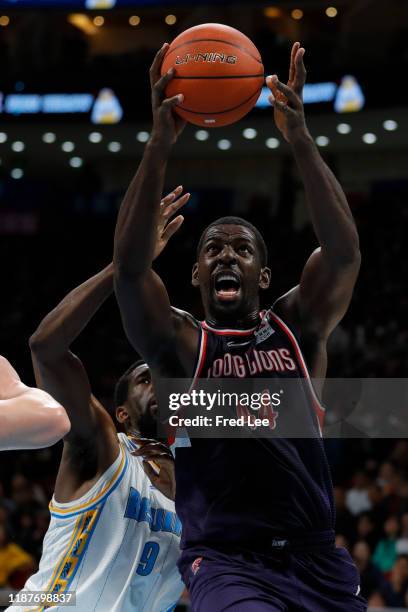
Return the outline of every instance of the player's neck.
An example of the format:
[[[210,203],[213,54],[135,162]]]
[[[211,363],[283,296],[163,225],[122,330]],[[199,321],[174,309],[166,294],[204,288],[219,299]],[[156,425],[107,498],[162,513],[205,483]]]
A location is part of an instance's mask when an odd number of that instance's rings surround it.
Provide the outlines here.
[[[205,321],[209,327],[224,329],[223,328],[244,330],[251,329],[257,326],[259,322],[259,308],[258,306],[250,312],[242,316],[227,315],[223,316],[215,313],[206,313]]]
[[[128,429],[127,427],[126,433],[127,437],[132,438],[139,439],[142,437],[140,432],[139,432],[137,428],[133,427],[129,427]]]

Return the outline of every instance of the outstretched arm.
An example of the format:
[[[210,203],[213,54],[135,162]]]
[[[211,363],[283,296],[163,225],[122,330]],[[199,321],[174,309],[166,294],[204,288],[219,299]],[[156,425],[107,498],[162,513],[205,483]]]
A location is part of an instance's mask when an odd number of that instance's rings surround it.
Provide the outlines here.
[[[267,83],[271,90],[270,100],[274,106],[274,115],[276,125],[291,146],[305,190],[314,230],[320,246],[311,255],[304,268],[299,285],[278,301],[278,306],[293,320],[298,323],[302,331],[312,334],[317,338],[325,340],[344,315],[350,302],[360,265],[360,257],[358,233],[345,195],[335,176],[323,160],[306,126],[303,107],[302,94],[306,76],[306,72],[303,60],[304,50],[299,43],[295,43],[292,49],[288,85],[279,81],[276,75],[267,78]]]
[[[108,414],[92,395],[89,381],[84,366],[78,357],[71,352],[70,346],[100,307],[113,291],[113,267],[111,263],[103,270],[73,290],[46,316],[30,339],[30,345],[37,384],[50,393],[65,406],[71,421],[71,432],[65,441],[78,445],[92,446],[95,450],[95,440],[93,436],[97,430],[108,433],[114,445],[117,445],[114,425]],[[112,459],[112,452],[108,458]]]
[[[188,362],[180,336],[180,330],[183,326],[183,320],[174,320],[178,317],[172,310],[167,292],[163,283],[159,277],[152,269],[157,222],[160,210],[160,202],[168,159],[172,148],[185,124],[182,120],[173,113],[174,106],[183,99],[180,95],[165,100],[165,89],[167,84],[174,75],[172,68],[165,76],[160,77],[160,66],[169,45],[165,44],[158,52],[150,69],[150,77],[152,92],[153,126],[151,136],[136,174],[131,183],[120,208],[115,234],[114,246],[115,288],[125,331],[131,343],[143,356],[154,370],[167,359],[173,363]],[[182,188],[178,187],[173,194],[174,199],[181,195]],[[179,199],[184,204],[188,199],[190,194],[186,194]]]
[[[65,406],[71,419],[72,427],[68,441],[95,446],[95,441],[92,435],[97,430],[106,432],[116,448],[116,430],[109,416],[92,394],[87,374],[79,358],[71,352],[70,347],[72,343],[78,336],[103,303],[113,293],[113,264],[111,263],[103,270],[73,290],[61,301],[59,305],[46,316],[30,339],[30,344],[36,376],[38,384],[51,393]],[[183,205],[183,199],[176,199],[173,192],[161,200],[155,233],[154,258],[162,251],[170,238],[180,226],[184,218],[180,214],[170,222],[170,216]],[[104,445],[103,452],[106,457]]]
[[[47,393],[39,389],[29,387],[22,383],[17,373],[8,361],[0,355],[0,450],[36,449],[53,445],[68,433],[70,429],[70,423],[65,409]]]

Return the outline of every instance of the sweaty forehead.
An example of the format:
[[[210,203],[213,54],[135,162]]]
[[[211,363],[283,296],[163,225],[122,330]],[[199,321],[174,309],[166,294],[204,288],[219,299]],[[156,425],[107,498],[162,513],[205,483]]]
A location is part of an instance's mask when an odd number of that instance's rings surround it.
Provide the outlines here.
[[[205,241],[213,239],[229,240],[239,238],[243,238],[252,242],[256,242],[256,238],[253,232],[248,228],[244,226],[232,224],[228,225],[227,224],[223,225],[219,225],[210,227],[207,231],[205,237]]]

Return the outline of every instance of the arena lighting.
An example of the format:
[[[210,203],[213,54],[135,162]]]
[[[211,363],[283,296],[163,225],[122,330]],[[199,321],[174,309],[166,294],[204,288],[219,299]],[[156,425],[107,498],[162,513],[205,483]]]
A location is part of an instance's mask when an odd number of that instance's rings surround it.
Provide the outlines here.
[[[269,18],[278,18],[282,16],[282,12],[280,8],[273,6],[269,7],[265,7],[263,11],[264,15]]]
[[[333,18],[337,16],[338,12],[336,8],[334,7],[328,7],[325,12],[328,17]]]
[[[280,146],[280,142],[277,138],[271,137],[265,141],[265,145],[269,148],[271,149],[275,149],[279,147]]]
[[[85,0],[85,8],[90,9],[110,9],[114,7],[115,7],[117,0]]]
[[[88,138],[91,143],[99,143],[101,142],[103,137],[101,133],[99,132],[91,132],[88,137]]]
[[[8,138],[7,134],[3,132],[0,132],[0,144],[6,142]]]
[[[24,175],[24,173],[23,169],[19,168],[13,168],[10,173],[10,174],[12,178],[17,180],[21,179]]]
[[[165,19],[165,23],[168,25],[173,25],[176,23],[177,19],[175,15],[171,14],[168,14]]]
[[[398,126],[398,123],[394,120],[388,119],[390,120],[385,120],[383,123],[383,128],[388,131],[393,131],[397,130]]]
[[[349,124],[345,123],[341,123],[337,125],[336,129],[339,134],[348,134],[350,133],[352,128],[351,127]]]
[[[11,147],[14,152],[20,152],[24,151],[25,147],[25,146],[24,142],[20,141],[16,141],[12,143]]]
[[[2,15],[4,16],[0,16],[0,26],[5,27],[7,27],[8,26],[10,22],[10,18],[8,16]]]
[[[302,19],[303,15],[303,11],[300,9],[294,9],[293,11],[292,9],[291,15],[293,19],[298,20]]]
[[[75,145],[73,142],[69,141],[66,141],[62,143],[61,147],[63,151],[69,153],[75,150]]]
[[[95,26],[90,18],[86,14],[74,13],[68,16],[68,22],[75,26],[83,32],[88,35],[94,35],[99,31]]]
[[[257,130],[256,130],[252,128],[245,128],[242,133],[244,138],[250,140],[256,138],[257,134]]]
[[[145,131],[141,131],[137,133],[136,138],[139,142],[144,143],[148,141],[150,135],[149,132]]]
[[[195,134],[195,138],[199,141],[204,141],[208,140],[209,136],[209,132],[206,130],[197,130]]]
[[[129,23],[131,26],[135,26],[139,25],[141,20],[139,16],[135,15],[134,15],[129,18]]]
[[[82,158],[78,157],[72,157],[69,161],[70,166],[73,168],[79,168],[83,165],[83,161]]]
[[[364,133],[362,137],[363,142],[364,142],[367,144],[374,144],[377,140],[377,136],[373,133]]]
[[[218,141],[217,146],[220,150],[227,150],[231,148],[231,141],[227,139],[222,139]]]
[[[324,135],[319,135],[321,136],[316,137],[315,141],[318,146],[323,147],[327,146],[329,143],[330,142],[328,137]]]
[[[48,144],[54,143],[56,140],[56,134],[52,132],[46,132],[48,133],[44,133],[42,137],[43,142],[47,143]]]
[[[100,16],[96,16],[93,20],[93,24],[98,27],[99,27],[103,26],[105,21],[104,17]]]
[[[120,151],[122,147],[120,143],[116,141],[113,141],[108,144],[108,150],[113,153],[116,153]]]

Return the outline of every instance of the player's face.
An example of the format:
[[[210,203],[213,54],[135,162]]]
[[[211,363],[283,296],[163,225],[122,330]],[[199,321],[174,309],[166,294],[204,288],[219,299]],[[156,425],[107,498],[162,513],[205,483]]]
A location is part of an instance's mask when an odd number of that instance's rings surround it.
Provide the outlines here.
[[[198,262],[193,269],[193,285],[199,286],[204,306],[207,312],[216,316],[230,314],[235,316],[246,315],[258,306],[259,294],[259,289],[269,287],[269,270],[262,267],[256,237],[250,229],[244,226],[236,225],[220,225],[209,228],[204,239]]]
[[[146,364],[141,364],[132,372],[128,387],[128,396],[126,404],[126,408],[133,428],[138,429],[143,435],[147,436],[156,431],[156,424],[158,405],[153,388],[150,370]]]

